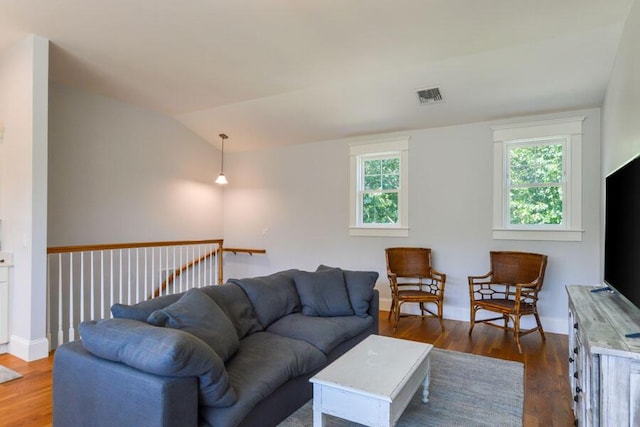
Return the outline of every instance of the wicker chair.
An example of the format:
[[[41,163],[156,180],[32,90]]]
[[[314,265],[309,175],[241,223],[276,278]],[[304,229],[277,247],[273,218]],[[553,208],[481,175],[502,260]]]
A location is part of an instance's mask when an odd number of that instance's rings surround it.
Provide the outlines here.
[[[471,314],[469,333],[470,336],[476,323],[483,323],[513,332],[518,351],[522,353],[520,337],[538,330],[544,342],[545,338],[537,307],[538,296],[543,284],[547,261],[547,255],[523,252],[494,251],[490,252],[491,271],[483,276],[468,276]],[[534,315],[537,326],[526,330],[520,330],[520,318],[526,315]],[[480,310],[485,310],[500,314],[500,316],[476,321],[476,313]],[[504,320],[504,326],[492,322],[497,320]]]
[[[442,330],[444,333],[443,312],[443,303],[446,275],[438,272],[432,268],[431,257],[431,249],[427,248],[393,247],[385,249],[387,272],[392,294],[392,304],[389,313],[389,320],[393,315],[394,333],[397,328],[401,312],[401,306],[405,303],[418,303],[420,308],[420,317],[434,317],[438,319]],[[432,311],[424,305],[428,303],[436,305],[437,313]],[[402,313],[402,317],[411,315]]]

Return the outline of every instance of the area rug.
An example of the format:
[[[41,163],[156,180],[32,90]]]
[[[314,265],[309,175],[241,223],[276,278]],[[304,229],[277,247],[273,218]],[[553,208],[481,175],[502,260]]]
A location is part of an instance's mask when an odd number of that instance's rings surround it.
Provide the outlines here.
[[[2,383],[16,379],[22,377],[22,375],[12,370],[1,365],[0,366],[0,383]]]
[[[523,414],[523,385],[524,367],[522,363],[439,349],[433,349],[431,353],[431,376],[429,401],[426,405],[421,402],[421,388],[414,397],[396,425],[398,427],[453,426],[486,427],[503,426],[522,426]],[[279,427],[303,427],[312,426],[312,402],[311,400],[279,425]],[[325,425],[331,427],[355,427],[359,424],[327,416]]]

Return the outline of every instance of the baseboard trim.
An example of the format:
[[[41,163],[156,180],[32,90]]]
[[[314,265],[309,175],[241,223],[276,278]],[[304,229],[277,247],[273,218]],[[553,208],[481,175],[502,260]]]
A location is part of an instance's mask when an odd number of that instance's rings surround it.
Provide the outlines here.
[[[43,338],[35,340],[27,340],[18,336],[12,335],[8,347],[9,353],[26,361],[29,362],[48,357],[49,351],[49,343],[47,339]]]

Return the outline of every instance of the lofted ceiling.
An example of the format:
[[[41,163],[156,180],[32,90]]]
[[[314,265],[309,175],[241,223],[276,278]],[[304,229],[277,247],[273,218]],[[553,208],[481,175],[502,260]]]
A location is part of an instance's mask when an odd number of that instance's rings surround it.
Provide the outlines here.
[[[0,0],[0,52],[31,33],[50,39],[50,80],[169,115],[217,147],[221,131],[229,135],[228,151],[258,150],[283,144],[305,143],[371,134],[459,124],[527,114],[601,106],[621,33],[632,0],[180,0]],[[439,86],[445,102],[420,106],[416,90]]]

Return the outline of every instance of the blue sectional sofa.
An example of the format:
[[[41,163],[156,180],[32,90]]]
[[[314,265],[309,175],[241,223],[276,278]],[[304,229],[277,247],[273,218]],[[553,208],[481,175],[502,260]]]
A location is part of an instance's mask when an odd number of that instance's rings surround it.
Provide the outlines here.
[[[150,300],[131,306],[116,304],[111,309],[113,318],[82,323],[79,328],[81,339],[61,346],[55,352],[53,372],[53,422],[55,427],[106,426],[164,426],[168,427],[203,426],[221,427],[242,426],[275,426],[312,397],[312,388],[308,380],[317,372],[369,335],[378,332],[378,292],[373,288],[378,277],[377,272],[351,271],[321,266],[314,272],[289,270],[262,277],[231,280],[223,285],[206,287]]]

